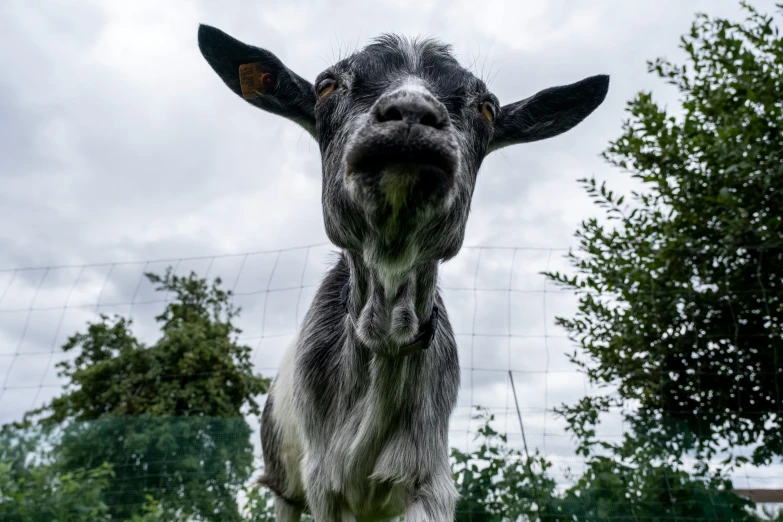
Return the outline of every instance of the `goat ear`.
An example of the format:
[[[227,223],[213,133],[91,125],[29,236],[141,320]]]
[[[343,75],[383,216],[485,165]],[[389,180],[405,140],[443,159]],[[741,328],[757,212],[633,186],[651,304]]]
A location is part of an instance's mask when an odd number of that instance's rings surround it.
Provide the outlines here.
[[[529,98],[502,107],[494,125],[494,134],[487,153],[509,145],[537,141],[556,136],[569,130],[581,122],[603,102],[608,91],[609,75],[597,75],[573,84],[546,89]]]
[[[216,28],[201,24],[198,31],[198,42],[201,53],[212,68],[230,89],[250,103],[266,111],[288,118],[301,126],[316,138],[314,111],[316,100],[312,84],[291,71],[273,54],[267,50],[245,44]]]

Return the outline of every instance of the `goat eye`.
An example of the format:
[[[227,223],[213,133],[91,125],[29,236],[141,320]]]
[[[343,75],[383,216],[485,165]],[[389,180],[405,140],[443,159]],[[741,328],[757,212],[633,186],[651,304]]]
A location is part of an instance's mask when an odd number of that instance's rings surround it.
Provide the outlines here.
[[[337,83],[333,78],[327,78],[318,83],[316,90],[318,99],[322,99],[336,89]]]
[[[493,102],[489,101],[485,101],[480,104],[480,110],[482,114],[490,123],[494,123],[497,114],[497,110]]]

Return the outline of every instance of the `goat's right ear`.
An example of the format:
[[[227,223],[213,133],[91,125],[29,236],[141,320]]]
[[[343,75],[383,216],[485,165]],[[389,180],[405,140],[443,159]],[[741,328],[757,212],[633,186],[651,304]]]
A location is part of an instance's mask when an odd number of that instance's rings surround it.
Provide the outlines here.
[[[273,54],[267,50],[245,44],[216,28],[201,24],[198,31],[198,42],[201,53],[209,64],[229,88],[248,102],[266,111],[288,118],[301,126],[316,139],[314,107],[316,100],[312,84],[291,71]]]

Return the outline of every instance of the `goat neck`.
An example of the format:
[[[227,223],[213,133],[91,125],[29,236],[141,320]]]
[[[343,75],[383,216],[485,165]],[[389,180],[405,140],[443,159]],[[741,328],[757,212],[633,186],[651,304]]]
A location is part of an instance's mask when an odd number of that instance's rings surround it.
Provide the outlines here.
[[[353,252],[344,252],[349,268],[347,311],[349,326],[358,341],[377,355],[388,357],[400,356],[430,323],[434,315],[437,297],[437,273],[438,265],[436,261],[420,262],[405,270],[396,271],[370,266],[361,255]]]

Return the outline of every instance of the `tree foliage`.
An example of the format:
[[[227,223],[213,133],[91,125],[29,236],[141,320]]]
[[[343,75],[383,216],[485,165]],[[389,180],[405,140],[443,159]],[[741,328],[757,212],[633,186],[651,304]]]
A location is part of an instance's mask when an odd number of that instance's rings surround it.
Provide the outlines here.
[[[61,472],[41,453],[40,448],[46,441],[44,434],[38,428],[16,429],[5,428],[0,431],[0,520],[11,522],[36,522],[46,520],[56,520],[66,522],[101,522],[110,520],[109,509],[104,498],[104,493],[113,474],[109,465],[103,465],[91,470],[78,469],[72,472]]]
[[[109,509],[103,498],[103,493],[108,486],[112,473],[110,466],[106,465],[90,470],[79,469],[72,472],[58,473],[54,466],[37,466],[30,468],[24,477],[12,471],[10,464],[0,462],[0,519],[6,522],[39,522],[45,520],[55,520],[63,522],[108,522],[110,518]]]
[[[516,520],[520,517],[536,517],[549,518],[559,510],[555,496],[556,482],[546,474],[551,464],[537,453],[529,458],[520,452],[508,446],[508,435],[497,432],[492,426],[495,417],[480,407],[474,418],[482,423],[475,436],[480,445],[473,453],[465,453],[456,449],[452,450],[452,468],[460,496],[456,509],[456,522],[499,522],[507,520]]]
[[[627,519],[643,521],[690,520],[749,522],[761,520],[750,508],[754,507],[750,501],[733,494],[730,480],[719,477],[700,479],[684,471],[666,463],[647,461],[630,465],[606,456],[593,456],[586,464],[586,470],[573,486],[568,489],[563,497],[561,513],[566,516],[557,520],[596,521],[618,519]]]
[[[551,473],[554,464],[536,452],[528,456],[509,446],[507,435],[497,432],[492,426],[494,416],[481,409],[476,417],[481,423],[477,436],[478,448],[468,454],[454,449],[452,455],[455,478],[461,496],[456,515],[457,522],[501,522],[523,520],[538,520],[556,522],[595,522],[607,520],[663,521],[668,520],[697,520],[750,522],[763,520],[751,510],[754,504],[733,494],[730,482],[720,477],[701,478],[693,476],[669,464],[653,460],[642,460],[632,465],[604,456],[591,456],[585,464],[585,471],[566,489],[559,488]]]
[[[232,321],[240,311],[230,304],[230,293],[221,289],[219,278],[211,285],[194,275],[178,277],[169,270],[162,276],[147,274],[159,291],[174,295],[158,317],[162,335],[156,343],[146,347],[134,337],[129,319],[101,316],[101,320],[88,326],[86,332],[72,335],[62,349],[77,352],[76,358],[59,363],[59,375],[68,380],[65,393],[26,417],[28,427],[34,418],[40,426],[51,428],[55,445],[52,458],[63,472],[95,469],[108,462],[115,475],[103,492],[114,519],[128,519],[148,505],[146,517],[150,520],[157,508],[149,508],[150,496],[167,511],[208,520],[239,520],[236,493],[251,473],[253,461],[252,431],[243,414],[260,414],[255,398],[268,390],[268,380],[253,373],[249,347],[236,343],[237,330]]]
[[[136,339],[131,330],[131,321],[118,316],[112,318],[102,315],[100,322],[89,324],[86,332],[72,335],[63,347],[64,352],[79,351],[74,360],[58,363],[59,375],[68,380],[68,391],[34,414],[46,412],[43,424],[59,423],[65,420],[88,421],[107,416],[163,415],[221,417],[240,416],[242,406],[248,405],[248,413],[260,414],[254,397],[265,392],[269,381],[253,374],[249,347],[236,344],[235,337],[241,331],[232,323],[239,311],[230,303],[230,293],[220,288],[220,278],[210,285],[192,273],[187,277],[174,276],[170,269],[164,275],[146,274],[149,280],[159,286],[155,290],[173,294],[173,298],[156,318],[161,326],[162,337],[152,346],[146,347]]]
[[[617,387],[617,394],[608,399],[588,399],[563,409],[583,444],[580,450],[589,452],[597,412],[633,403],[633,410],[624,410],[632,434],[616,451],[625,457],[654,450],[677,459],[689,450],[704,458],[728,453],[726,464],[740,464],[747,459],[734,453],[735,448],[755,444],[751,460],[759,465],[783,454],[783,427],[780,413],[783,395],[783,102],[783,43],[773,19],[743,3],[747,18],[739,22],[699,15],[681,45],[688,58],[682,66],[663,59],[648,63],[649,70],[676,88],[681,98],[682,113],[673,113],[655,102],[651,93],[642,93],[630,102],[622,136],[610,145],[603,157],[641,182],[631,204],[594,178],[582,180],[588,193],[605,212],[605,220],[587,219],[578,230],[579,250],[568,255],[578,274],[548,273],[548,278],[579,293],[578,314],[557,321],[582,348],[572,358],[596,385]]]

